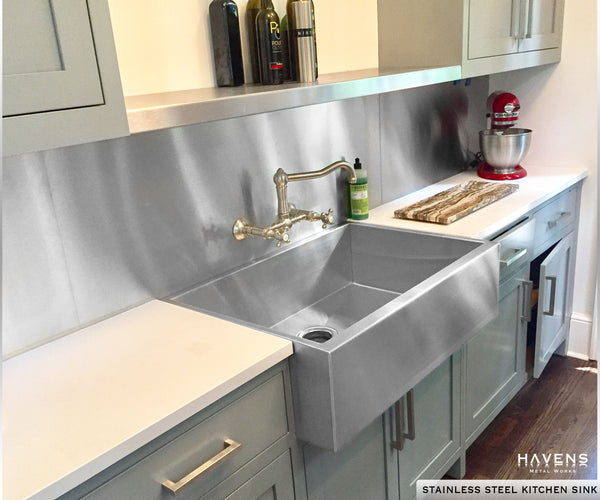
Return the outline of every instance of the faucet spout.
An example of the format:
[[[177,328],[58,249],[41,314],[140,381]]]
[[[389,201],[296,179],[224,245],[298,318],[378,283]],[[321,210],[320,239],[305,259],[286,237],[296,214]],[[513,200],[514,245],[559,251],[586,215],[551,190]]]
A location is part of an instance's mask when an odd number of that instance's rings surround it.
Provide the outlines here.
[[[348,182],[351,184],[355,184],[357,179],[355,171],[352,165],[346,161],[341,160],[332,163],[324,168],[319,170],[306,172],[287,174],[288,181],[307,180],[322,177],[338,169],[342,169],[346,171],[348,175]]]

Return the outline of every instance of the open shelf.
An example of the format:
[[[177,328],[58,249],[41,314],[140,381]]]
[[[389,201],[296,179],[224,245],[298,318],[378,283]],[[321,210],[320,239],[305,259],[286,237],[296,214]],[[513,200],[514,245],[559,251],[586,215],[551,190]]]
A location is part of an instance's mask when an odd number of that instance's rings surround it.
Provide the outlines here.
[[[401,72],[382,72],[378,68],[320,75],[316,83],[287,83],[280,85],[265,86],[258,84],[247,84],[240,87],[223,87],[196,89],[126,97],[125,101],[130,132],[136,133],[244,116],[334,101],[383,93],[457,80],[461,78],[461,66],[451,66],[432,68],[409,68]]]

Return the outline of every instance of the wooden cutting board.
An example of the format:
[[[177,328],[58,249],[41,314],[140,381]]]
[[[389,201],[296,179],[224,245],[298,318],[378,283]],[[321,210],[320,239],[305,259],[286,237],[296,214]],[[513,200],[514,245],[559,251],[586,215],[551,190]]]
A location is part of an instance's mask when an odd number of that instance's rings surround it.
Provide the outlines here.
[[[510,194],[518,189],[518,184],[502,184],[480,181],[470,181],[455,186],[445,191],[400,209],[395,210],[394,215],[397,218],[445,224],[449,224]]]

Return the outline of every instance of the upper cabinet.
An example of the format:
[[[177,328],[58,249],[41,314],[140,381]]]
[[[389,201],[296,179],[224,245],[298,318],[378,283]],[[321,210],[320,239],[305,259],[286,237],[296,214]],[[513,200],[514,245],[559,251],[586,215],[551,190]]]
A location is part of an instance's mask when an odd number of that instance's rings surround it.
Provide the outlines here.
[[[472,77],[556,62],[560,61],[564,0],[450,0],[442,2],[431,0],[379,0],[379,63],[381,68],[396,69],[413,65],[418,62],[422,64],[441,65],[460,64],[462,69],[462,77]]]
[[[129,133],[119,75],[107,1],[73,2],[69,0],[4,0],[3,8],[3,155],[8,155],[122,136]]]

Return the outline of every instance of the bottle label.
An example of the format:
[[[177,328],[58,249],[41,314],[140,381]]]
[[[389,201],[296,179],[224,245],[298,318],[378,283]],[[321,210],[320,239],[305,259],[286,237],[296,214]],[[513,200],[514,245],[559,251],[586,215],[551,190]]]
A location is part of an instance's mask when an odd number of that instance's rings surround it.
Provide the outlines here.
[[[296,29],[292,30],[294,36],[297,37],[312,37],[313,35],[313,28],[303,28],[299,29]]]
[[[361,184],[350,184],[350,214],[354,217],[366,218],[368,215],[368,185],[365,183]]]
[[[271,48],[271,55],[270,70],[283,70],[283,62],[281,58],[282,54],[282,43],[280,35],[280,30],[279,23],[272,21],[269,24],[269,29]]]

